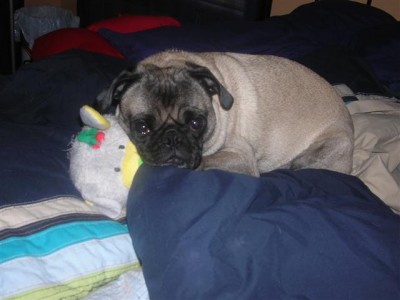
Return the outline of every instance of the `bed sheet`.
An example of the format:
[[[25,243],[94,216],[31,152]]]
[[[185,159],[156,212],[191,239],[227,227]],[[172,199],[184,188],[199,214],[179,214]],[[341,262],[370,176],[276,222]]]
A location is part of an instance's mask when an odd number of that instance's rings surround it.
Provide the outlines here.
[[[359,178],[378,196],[397,213],[400,214],[400,101],[396,99],[385,98],[374,95],[357,95],[358,101],[354,101],[347,105],[353,120],[355,132],[355,145],[353,167],[352,174]]]

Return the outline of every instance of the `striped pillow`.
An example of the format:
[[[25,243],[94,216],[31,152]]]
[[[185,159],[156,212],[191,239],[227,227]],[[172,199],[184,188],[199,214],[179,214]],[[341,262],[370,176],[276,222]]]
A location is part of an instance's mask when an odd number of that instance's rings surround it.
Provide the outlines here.
[[[20,205],[0,207],[0,298],[25,299],[31,299],[76,298],[85,296],[95,289],[115,279],[127,271],[140,268],[126,225],[101,215],[98,211],[81,200],[71,197],[58,197]]]

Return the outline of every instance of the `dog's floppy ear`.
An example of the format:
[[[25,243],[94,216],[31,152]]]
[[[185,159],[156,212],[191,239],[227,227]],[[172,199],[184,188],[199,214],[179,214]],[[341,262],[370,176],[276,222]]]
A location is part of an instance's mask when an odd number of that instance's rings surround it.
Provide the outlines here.
[[[117,106],[120,101],[122,96],[129,87],[134,83],[140,79],[140,75],[136,71],[136,70],[133,66],[122,71],[112,82],[109,88],[102,91],[96,98],[94,105],[93,105],[96,110],[104,114],[108,110],[109,110],[111,106]]]
[[[208,68],[192,63],[188,62],[185,64],[187,65],[189,74],[195,79],[199,81],[211,96],[218,94],[221,105],[223,109],[228,110],[232,107],[234,99],[230,93],[226,89],[217,79]]]

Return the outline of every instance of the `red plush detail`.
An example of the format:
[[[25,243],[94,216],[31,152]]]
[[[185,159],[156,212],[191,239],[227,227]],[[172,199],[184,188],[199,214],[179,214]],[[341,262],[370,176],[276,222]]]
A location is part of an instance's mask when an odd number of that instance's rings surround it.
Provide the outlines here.
[[[88,26],[87,25],[87,29],[97,32],[99,29],[103,28],[111,30],[116,32],[123,33],[128,33],[165,26],[181,26],[180,22],[173,18],[168,16],[155,16],[133,15],[121,15],[121,16],[97,22]]]
[[[110,43],[95,32],[86,29],[78,28],[66,28],[54,31],[41,36],[35,40],[32,50],[32,60],[37,60],[72,49],[79,49],[91,52],[99,53],[121,58],[125,57],[117,51]]]

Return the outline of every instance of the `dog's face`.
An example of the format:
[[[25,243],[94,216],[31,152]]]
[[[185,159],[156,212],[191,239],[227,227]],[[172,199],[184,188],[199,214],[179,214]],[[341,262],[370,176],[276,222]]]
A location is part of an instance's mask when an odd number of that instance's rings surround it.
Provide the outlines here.
[[[160,166],[169,165],[194,169],[200,164],[203,150],[203,143],[212,136],[217,121],[212,102],[213,95],[217,95],[223,109],[229,109],[234,101],[231,96],[207,68],[188,63],[177,67],[172,66],[161,68],[154,65],[140,65],[136,68],[123,71],[113,82],[109,89],[97,97],[97,107],[101,112],[113,104],[117,105],[117,115],[121,125],[137,148],[140,156],[147,164]]]

